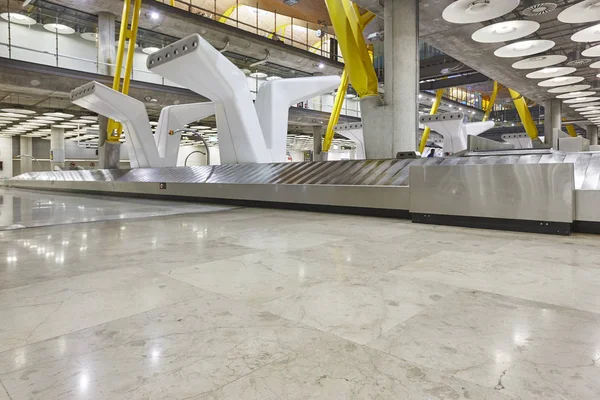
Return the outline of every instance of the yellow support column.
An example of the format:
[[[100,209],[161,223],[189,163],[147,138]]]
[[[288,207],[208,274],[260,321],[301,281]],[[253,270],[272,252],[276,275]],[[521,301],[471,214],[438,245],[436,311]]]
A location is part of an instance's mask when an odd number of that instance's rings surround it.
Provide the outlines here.
[[[133,7],[131,7],[131,0],[125,0],[122,14],[118,45],[116,61],[115,75],[113,79],[113,89],[122,93],[128,94],[133,66],[133,60],[142,0],[134,0]],[[108,122],[107,142],[118,142],[122,132],[122,125],[111,119]],[[121,79],[123,64],[123,60],[125,56],[125,45],[127,39],[129,44],[125,61],[125,74],[123,78],[123,84],[121,88]]]
[[[566,127],[568,134],[572,137],[577,137],[577,133],[576,132],[573,124],[568,124],[564,126]],[[565,120],[566,122],[566,118],[562,118],[563,123]]]
[[[345,65],[342,77],[334,103],[323,142],[323,151],[327,152],[330,148],[334,135],[334,128],[338,122],[342,107],[350,81],[360,97],[378,95],[378,82],[373,65],[372,52],[370,52],[364,40],[362,33],[364,29],[376,16],[371,11],[361,15],[357,6],[348,0],[325,0],[336,33],[341,51],[344,57]]]
[[[487,121],[493,109],[497,96],[500,86],[497,81],[494,81],[493,91],[489,101],[485,110],[485,114],[482,120],[483,121]]]
[[[526,102],[523,96],[517,92],[509,88],[509,92],[519,115],[522,123],[529,137],[534,140],[538,139],[538,132],[536,124],[534,122]]]
[[[443,93],[443,89],[438,89],[436,93],[436,97],[434,102],[430,111],[430,115],[436,114],[441,103]],[[425,127],[420,143],[419,148],[419,152],[422,154],[425,148],[430,132],[431,131],[429,127]]]

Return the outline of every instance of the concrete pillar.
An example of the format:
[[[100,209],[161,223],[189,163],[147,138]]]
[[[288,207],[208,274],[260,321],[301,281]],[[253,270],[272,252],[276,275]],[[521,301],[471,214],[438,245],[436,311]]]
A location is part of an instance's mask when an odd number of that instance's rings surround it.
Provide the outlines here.
[[[587,134],[587,138],[590,142],[590,145],[598,145],[598,126],[594,125],[588,125],[587,127],[586,125]]]
[[[313,161],[323,161],[322,155],[326,154],[322,152],[322,146],[323,126],[313,126]]]
[[[385,79],[384,83],[385,93],[385,102],[391,109],[387,116],[392,120],[393,126],[392,156],[401,151],[417,151],[418,120],[419,64],[418,40],[419,36],[419,0],[385,0],[384,9],[384,19],[385,39],[384,43],[385,65]]]
[[[561,130],[562,124],[561,112],[562,104],[559,99],[552,99],[544,102],[544,109],[545,113],[544,122],[544,128],[545,144],[549,145],[556,150],[558,147],[558,135],[555,135],[554,129]]]
[[[107,12],[102,12],[98,14],[98,73],[100,74],[113,76],[115,71],[114,66],[116,57],[115,38],[115,15]],[[99,116],[98,122],[99,126],[98,155],[98,167],[102,169],[114,169],[118,168],[120,157],[120,143],[106,142],[108,119],[104,116]]]
[[[64,168],[65,158],[65,151],[64,128],[57,128],[53,126],[51,129],[51,137],[50,164],[52,172],[55,168],[57,166],[62,169]]]
[[[33,156],[32,137],[28,137],[20,136],[19,141],[20,139],[20,172],[21,174],[33,171]]]
[[[385,0],[384,15],[385,38],[384,43],[385,65],[385,80],[384,84],[385,100],[383,106],[379,96],[361,98],[361,110],[365,143],[366,159],[393,158],[398,152],[417,151],[418,115],[417,105],[419,88],[418,29],[418,0]]]

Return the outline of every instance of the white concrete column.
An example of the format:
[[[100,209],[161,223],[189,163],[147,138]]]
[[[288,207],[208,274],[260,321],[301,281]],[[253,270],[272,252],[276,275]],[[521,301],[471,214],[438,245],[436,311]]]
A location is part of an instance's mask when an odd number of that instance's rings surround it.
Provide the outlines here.
[[[20,136],[19,141],[20,139],[20,172],[21,174],[33,171],[33,156],[32,137]]]
[[[323,127],[321,126],[314,126],[313,129],[313,161],[323,161],[322,156],[324,154],[322,151],[322,143]]]
[[[415,151],[417,147],[418,119],[418,111],[417,107],[419,88],[419,55],[418,51],[419,5],[419,0],[385,0],[384,16],[385,42],[384,40],[385,70],[385,102],[391,109],[387,116],[392,120],[393,125],[392,133],[393,137],[392,148],[393,157],[400,151]]]
[[[385,71],[385,79],[384,84],[385,98],[383,107],[378,96],[362,98],[360,103],[364,132],[366,158],[370,159],[393,158],[398,152],[417,151],[418,115],[417,105],[419,88],[418,29],[418,0],[385,0],[384,13],[385,37],[384,41]]]
[[[115,33],[115,15],[107,12],[102,12],[98,14],[98,74],[113,76],[115,71],[114,65],[116,60]],[[99,126],[98,155],[98,167],[101,168],[113,169],[118,168],[120,156],[120,149],[121,147],[119,143],[106,142],[108,118],[104,116],[99,116],[98,122]]]
[[[553,149],[558,149],[558,135],[553,134],[555,129],[561,130],[562,124],[561,112],[562,110],[562,102],[558,99],[552,99],[544,102],[544,109],[545,113],[544,122],[544,128],[545,144],[551,145]]]
[[[594,125],[589,125],[587,126],[586,127],[587,134],[587,138],[590,142],[590,145],[598,145],[598,126]]]
[[[51,170],[56,169],[53,167],[57,166],[64,169],[65,157],[65,150],[64,129],[51,126],[51,141],[50,162]]]

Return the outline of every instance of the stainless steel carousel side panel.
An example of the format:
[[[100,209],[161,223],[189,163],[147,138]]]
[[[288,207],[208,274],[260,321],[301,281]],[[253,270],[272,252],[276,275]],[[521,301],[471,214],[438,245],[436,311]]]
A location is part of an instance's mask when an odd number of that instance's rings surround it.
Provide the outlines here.
[[[488,164],[444,166],[413,166],[410,170],[410,213],[490,218],[571,223],[574,218],[574,184],[573,163],[558,163],[554,164]]]
[[[600,190],[575,190],[575,215],[574,220],[584,222],[591,222],[600,223]]]

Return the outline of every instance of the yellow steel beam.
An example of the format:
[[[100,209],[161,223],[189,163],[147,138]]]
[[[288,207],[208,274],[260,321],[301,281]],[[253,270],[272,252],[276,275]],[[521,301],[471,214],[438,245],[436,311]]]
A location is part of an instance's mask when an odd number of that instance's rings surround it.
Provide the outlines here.
[[[341,80],[334,102],[332,110],[325,135],[323,140],[322,151],[324,152],[328,152],[331,146],[334,135],[334,127],[337,125],[349,83],[349,76],[348,72],[346,68],[344,68],[341,78]]]
[[[485,114],[483,118],[483,121],[487,121],[493,109],[497,96],[500,86],[497,81],[494,81],[493,91],[489,101],[485,110]]]
[[[430,111],[430,115],[436,114],[438,110],[441,103],[443,93],[444,89],[438,89],[436,93],[436,97]],[[423,133],[419,147],[419,152],[422,153],[425,149],[428,138],[431,130],[428,126],[426,126]]]
[[[349,78],[350,82],[360,97],[378,95],[378,84],[377,77],[362,34],[362,30],[364,27],[360,22],[360,15],[357,15],[356,9],[349,0],[325,0],[345,63],[345,67],[348,71]]]
[[[534,122],[528,107],[526,101],[522,95],[515,91],[509,88],[508,90],[520,117],[522,123],[528,136],[533,140],[538,139],[538,132],[536,124]]]
[[[134,0],[133,7],[131,5],[131,0],[125,0],[122,14],[118,45],[116,61],[115,75],[113,79],[113,89],[122,93],[128,94],[133,66],[133,58],[134,54],[142,0]],[[121,134],[122,128],[121,124],[111,119],[108,121],[107,134],[107,141],[112,142],[118,142]],[[129,43],[125,60],[125,73],[123,77],[123,83],[121,87],[121,80],[123,65],[123,60],[125,56],[125,45],[127,39]]]
[[[286,30],[288,26],[292,26],[292,30],[293,28],[294,27],[290,24],[292,23],[285,23],[276,27],[276,28],[273,32],[268,34],[266,37],[272,39],[275,34],[279,34],[278,32],[282,33],[281,34],[281,36],[284,36],[285,34],[285,28]]]
[[[229,7],[219,19],[219,22],[222,23],[226,23],[231,15],[240,5],[234,5],[230,7]]]
[[[577,133],[576,132],[573,124],[567,124],[566,126],[565,124],[568,134],[572,137],[577,137]],[[566,122],[566,118],[562,118],[563,123],[565,120]]]

